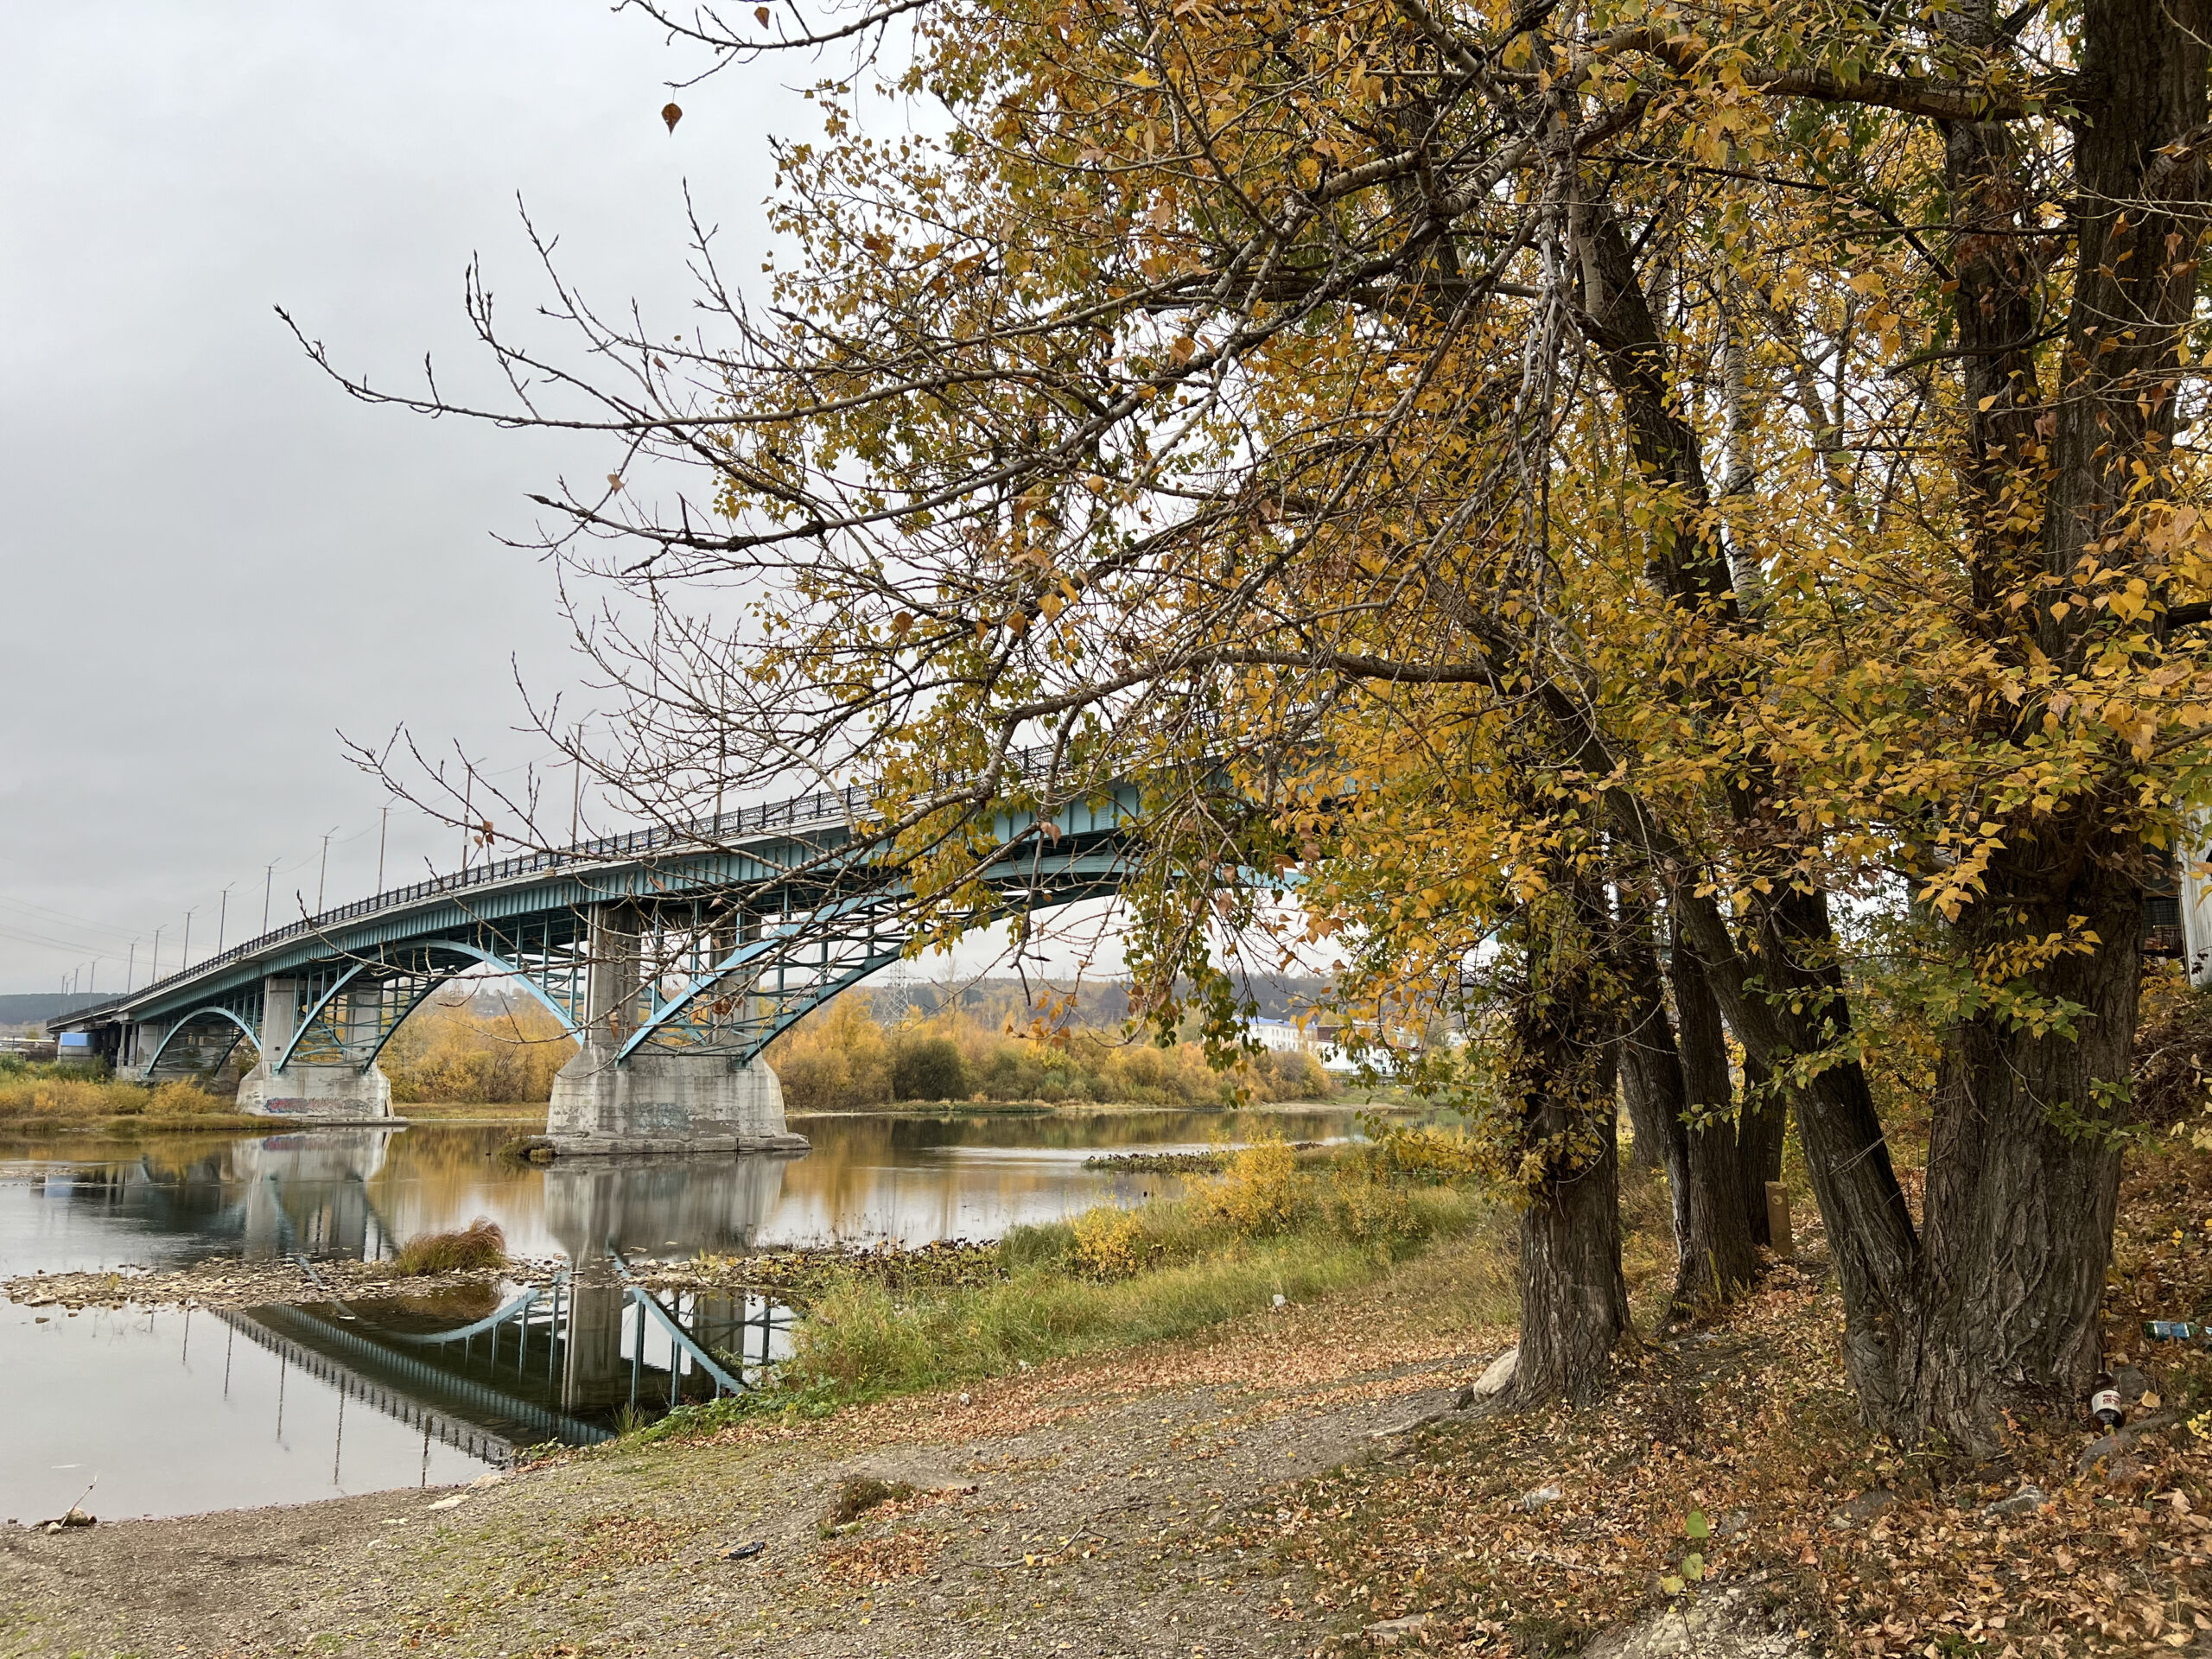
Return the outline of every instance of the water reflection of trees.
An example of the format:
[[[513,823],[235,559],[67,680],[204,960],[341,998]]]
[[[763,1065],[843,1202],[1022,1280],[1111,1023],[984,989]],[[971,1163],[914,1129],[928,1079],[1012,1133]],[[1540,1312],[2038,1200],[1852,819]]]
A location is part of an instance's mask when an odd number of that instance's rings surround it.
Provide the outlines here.
[[[1103,1201],[1128,1202],[1175,1187],[1169,1179],[1084,1169],[1091,1152],[1346,1134],[1352,1120],[1347,1111],[1229,1112],[1162,1109],[1090,1113],[829,1116],[801,1120],[813,1149],[802,1159],[742,1162],[728,1158],[656,1161],[611,1183],[624,1248],[660,1255],[787,1244],[991,1236],[1016,1222],[1053,1218]],[[574,1256],[573,1227],[555,1214],[556,1187],[608,1185],[613,1165],[585,1161],[542,1167],[509,1163],[498,1155],[511,1128],[423,1126],[404,1131],[327,1131],[248,1139],[152,1138],[111,1158],[54,1165],[42,1178],[148,1257],[176,1260],[217,1253],[264,1259],[299,1251],[378,1257],[412,1236],[465,1225],[480,1214],[499,1221],[518,1255]],[[773,1182],[741,1196],[731,1185],[761,1184],[772,1166]]]
[[[124,1243],[143,1243],[156,1257],[207,1254],[210,1246],[254,1262],[301,1254],[375,1256],[389,1252],[390,1235],[368,1190],[384,1164],[389,1131],[327,1131],[241,1140],[196,1141],[188,1147],[153,1140],[113,1160],[64,1165],[43,1173],[35,1185],[43,1198],[62,1197],[74,1213],[92,1212]]]

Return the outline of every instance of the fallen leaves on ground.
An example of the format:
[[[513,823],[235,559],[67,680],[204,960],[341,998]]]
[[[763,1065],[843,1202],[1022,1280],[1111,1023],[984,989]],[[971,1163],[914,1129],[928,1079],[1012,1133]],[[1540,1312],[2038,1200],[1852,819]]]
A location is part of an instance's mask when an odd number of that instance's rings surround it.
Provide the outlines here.
[[[1823,1272],[1776,1264],[1759,1293],[1709,1323],[1630,1355],[1617,1392],[1598,1406],[1449,1421],[1421,1433],[1403,1465],[1352,1466],[1287,1491],[1274,1509],[1230,1535],[1242,1546],[1269,1545],[1311,1574],[1306,1592],[1279,1611],[1336,1632],[1324,1645],[1361,1644],[1365,1624],[1428,1614],[1413,1641],[1428,1650],[1489,1655],[1570,1653],[1597,1631],[1717,1585],[1760,1579],[1768,1596],[1834,1651],[1874,1655],[2172,1653],[2212,1630],[2212,1446],[2202,1413],[2212,1397],[2212,1352],[2141,1339],[2144,1318],[2200,1316],[2212,1295],[2206,1272],[2212,1160],[2169,1155],[2146,1160],[2128,1183],[2107,1318],[2110,1363],[2143,1368],[2129,1443],[2083,1465],[2095,1431],[2082,1413],[2014,1427],[1999,1459],[1970,1467],[1934,1451],[1904,1454],[1862,1427],[1842,1369],[1840,1301]]]

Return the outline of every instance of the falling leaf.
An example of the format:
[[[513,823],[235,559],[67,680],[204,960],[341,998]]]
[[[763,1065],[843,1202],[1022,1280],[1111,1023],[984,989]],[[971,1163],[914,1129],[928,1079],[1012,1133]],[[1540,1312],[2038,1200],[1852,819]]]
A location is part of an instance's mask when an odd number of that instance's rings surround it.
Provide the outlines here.
[[[619,491],[623,487],[621,477],[615,474],[608,474],[607,477],[607,481],[611,490]]]
[[[660,113],[670,132],[672,133],[683,115],[683,110],[672,101],[664,105]]]
[[[767,27],[771,20],[770,10],[766,4],[755,7],[755,16],[760,26],[764,28]]]
[[[1709,1537],[1709,1525],[1707,1516],[1701,1510],[1692,1510],[1687,1515],[1685,1526],[1686,1535],[1689,1539],[1700,1541]]]

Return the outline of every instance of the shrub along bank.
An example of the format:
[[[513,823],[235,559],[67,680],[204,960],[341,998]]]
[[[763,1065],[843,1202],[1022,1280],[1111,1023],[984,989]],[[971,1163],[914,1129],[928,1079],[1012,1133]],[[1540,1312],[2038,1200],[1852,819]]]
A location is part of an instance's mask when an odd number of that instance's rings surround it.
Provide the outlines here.
[[[237,1116],[232,1102],[187,1082],[169,1082],[153,1086],[112,1080],[99,1069],[77,1065],[9,1063],[13,1057],[0,1057],[0,1126],[19,1129],[79,1127],[109,1120],[130,1120],[150,1126],[192,1125],[209,1121],[225,1122]]]
[[[804,1020],[772,1046],[766,1057],[781,1081],[787,1106],[795,1110],[866,1109],[906,1101],[1116,1103],[1203,1109],[1238,1103],[1238,1096],[1263,1102],[1324,1098],[1333,1091],[1333,1082],[1311,1057],[1300,1052],[1270,1052],[1249,1058],[1229,1072],[1213,1071],[1199,1045],[1185,1043],[1164,1049],[1103,1031],[1075,1029],[1039,1038],[992,1028],[957,1009],[887,1027],[876,1020],[865,995],[848,994]]]

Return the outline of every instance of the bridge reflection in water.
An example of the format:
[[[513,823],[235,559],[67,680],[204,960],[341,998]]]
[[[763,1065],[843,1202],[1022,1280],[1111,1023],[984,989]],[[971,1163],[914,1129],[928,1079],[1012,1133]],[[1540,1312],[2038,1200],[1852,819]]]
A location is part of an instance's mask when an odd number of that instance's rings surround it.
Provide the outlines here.
[[[637,1281],[628,1264],[636,1254],[746,1253],[780,1194],[785,1159],[758,1155],[709,1160],[617,1159],[552,1166],[544,1174],[546,1217],[570,1265],[550,1283],[410,1295],[401,1286],[377,1299],[266,1306],[220,1315],[233,1329],[354,1400],[423,1430],[426,1453],[433,1438],[492,1463],[506,1462],[518,1447],[550,1441],[582,1446],[611,1439],[624,1424],[756,1386],[788,1349],[791,1311],[777,1300],[742,1293],[657,1293]],[[272,1143],[247,1154],[234,1200],[219,1212],[242,1234],[249,1256],[346,1251],[373,1259],[391,1237],[369,1197],[368,1179],[382,1163],[382,1135],[317,1135],[296,1147]]]

